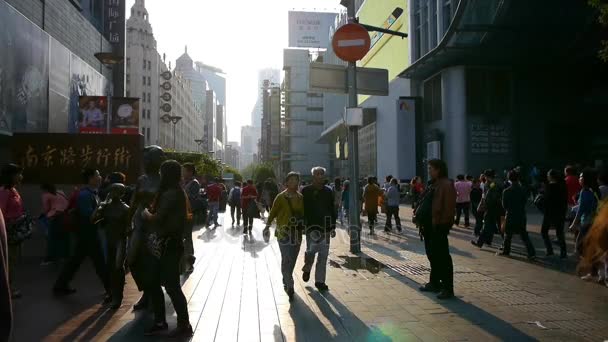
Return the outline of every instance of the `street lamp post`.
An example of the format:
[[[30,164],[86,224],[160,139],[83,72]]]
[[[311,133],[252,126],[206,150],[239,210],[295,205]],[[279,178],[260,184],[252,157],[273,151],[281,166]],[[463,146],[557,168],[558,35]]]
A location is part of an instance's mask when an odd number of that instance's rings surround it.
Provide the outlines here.
[[[167,123],[172,123],[173,125],[173,149],[176,150],[176,127],[177,123],[183,118],[181,116],[165,114],[161,118],[161,120]]]
[[[196,139],[194,140],[196,144],[197,142],[198,147],[197,152],[200,152],[201,148],[201,146],[203,143],[204,142],[203,139]]]

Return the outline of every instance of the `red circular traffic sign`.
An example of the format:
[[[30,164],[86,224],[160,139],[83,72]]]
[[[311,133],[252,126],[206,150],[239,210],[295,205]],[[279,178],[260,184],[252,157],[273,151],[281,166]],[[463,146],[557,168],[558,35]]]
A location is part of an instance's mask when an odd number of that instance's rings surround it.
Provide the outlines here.
[[[368,52],[371,44],[371,40],[368,31],[361,25],[354,23],[342,25],[335,33],[332,40],[332,46],[335,54],[342,60],[350,62],[355,62],[362,59]]]

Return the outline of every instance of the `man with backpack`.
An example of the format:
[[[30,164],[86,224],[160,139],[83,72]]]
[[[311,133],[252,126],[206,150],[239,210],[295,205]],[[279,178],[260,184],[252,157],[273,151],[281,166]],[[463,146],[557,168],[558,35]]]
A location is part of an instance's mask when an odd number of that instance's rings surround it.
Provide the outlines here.
[[[111,299],[110,292],[109,276],[104,258],[100,239],[98,233],[98,225],[92,221],[93,215],[99,204],[98,190],[101,183],[101,177],[98,170],[92,169],[85,169],[82,174],[85,186],[78,192],[78,196],[76,210],[76,214],[78,227],[76,233],[76,242],[73,254],[62,270],[53,288],[54,293],[58,295],[69,295],[76,292],[76,290],[68,286],[80,267],[85,258],[88,257],[92,259],[96,272],[102,283],[107,294],[105,301],[109,302]]]
[[[241,216],[241,183],[237,181],[234,186],[231,190],[228,197],[228,204],[230,205],[230,209],[232,222],[232,226],[234,226],[235,220],[235,211],[236,213],[236,218],[237,226],[241,225],[240,224]]]

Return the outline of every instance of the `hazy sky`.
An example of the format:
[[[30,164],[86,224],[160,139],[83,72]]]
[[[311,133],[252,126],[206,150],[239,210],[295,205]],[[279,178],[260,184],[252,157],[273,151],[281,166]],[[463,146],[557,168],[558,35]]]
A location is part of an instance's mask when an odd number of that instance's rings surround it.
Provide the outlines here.
[[[257,97],[257,70],[266,67],[282,68],[282,49],[287,46],[287,10],[292,9],[328,9],[332,10],[340,8],[338,0],[158,0],[145,0],[160,54],[166,53],[174,68],[176,58],[182,55],[187,44],[189,55],[195,60],[221,68],[227,73],[227,106],[228,116],[227,120],[229,141],[240,141],[240,126],[251,124],[251,112]],[[136,0],[127,0],[127,15],[130,15],[130,9]]]

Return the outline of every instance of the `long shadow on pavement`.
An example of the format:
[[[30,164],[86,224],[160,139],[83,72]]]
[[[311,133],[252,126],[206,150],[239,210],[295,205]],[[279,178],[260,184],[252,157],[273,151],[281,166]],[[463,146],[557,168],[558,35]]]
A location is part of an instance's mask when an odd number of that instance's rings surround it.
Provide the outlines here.
[[[489,334],[503,341],[537,341],[537,339],[526,334],[505,321],[482,309],[470,303],[465,302],[457,297],[450,300],[439,300],[432,293],[424,296],[453,313],[477,326]],[[387,270],[386,272],[405,285],[417,291],[420,285],[414,281],[399,274],[393,271]]]

